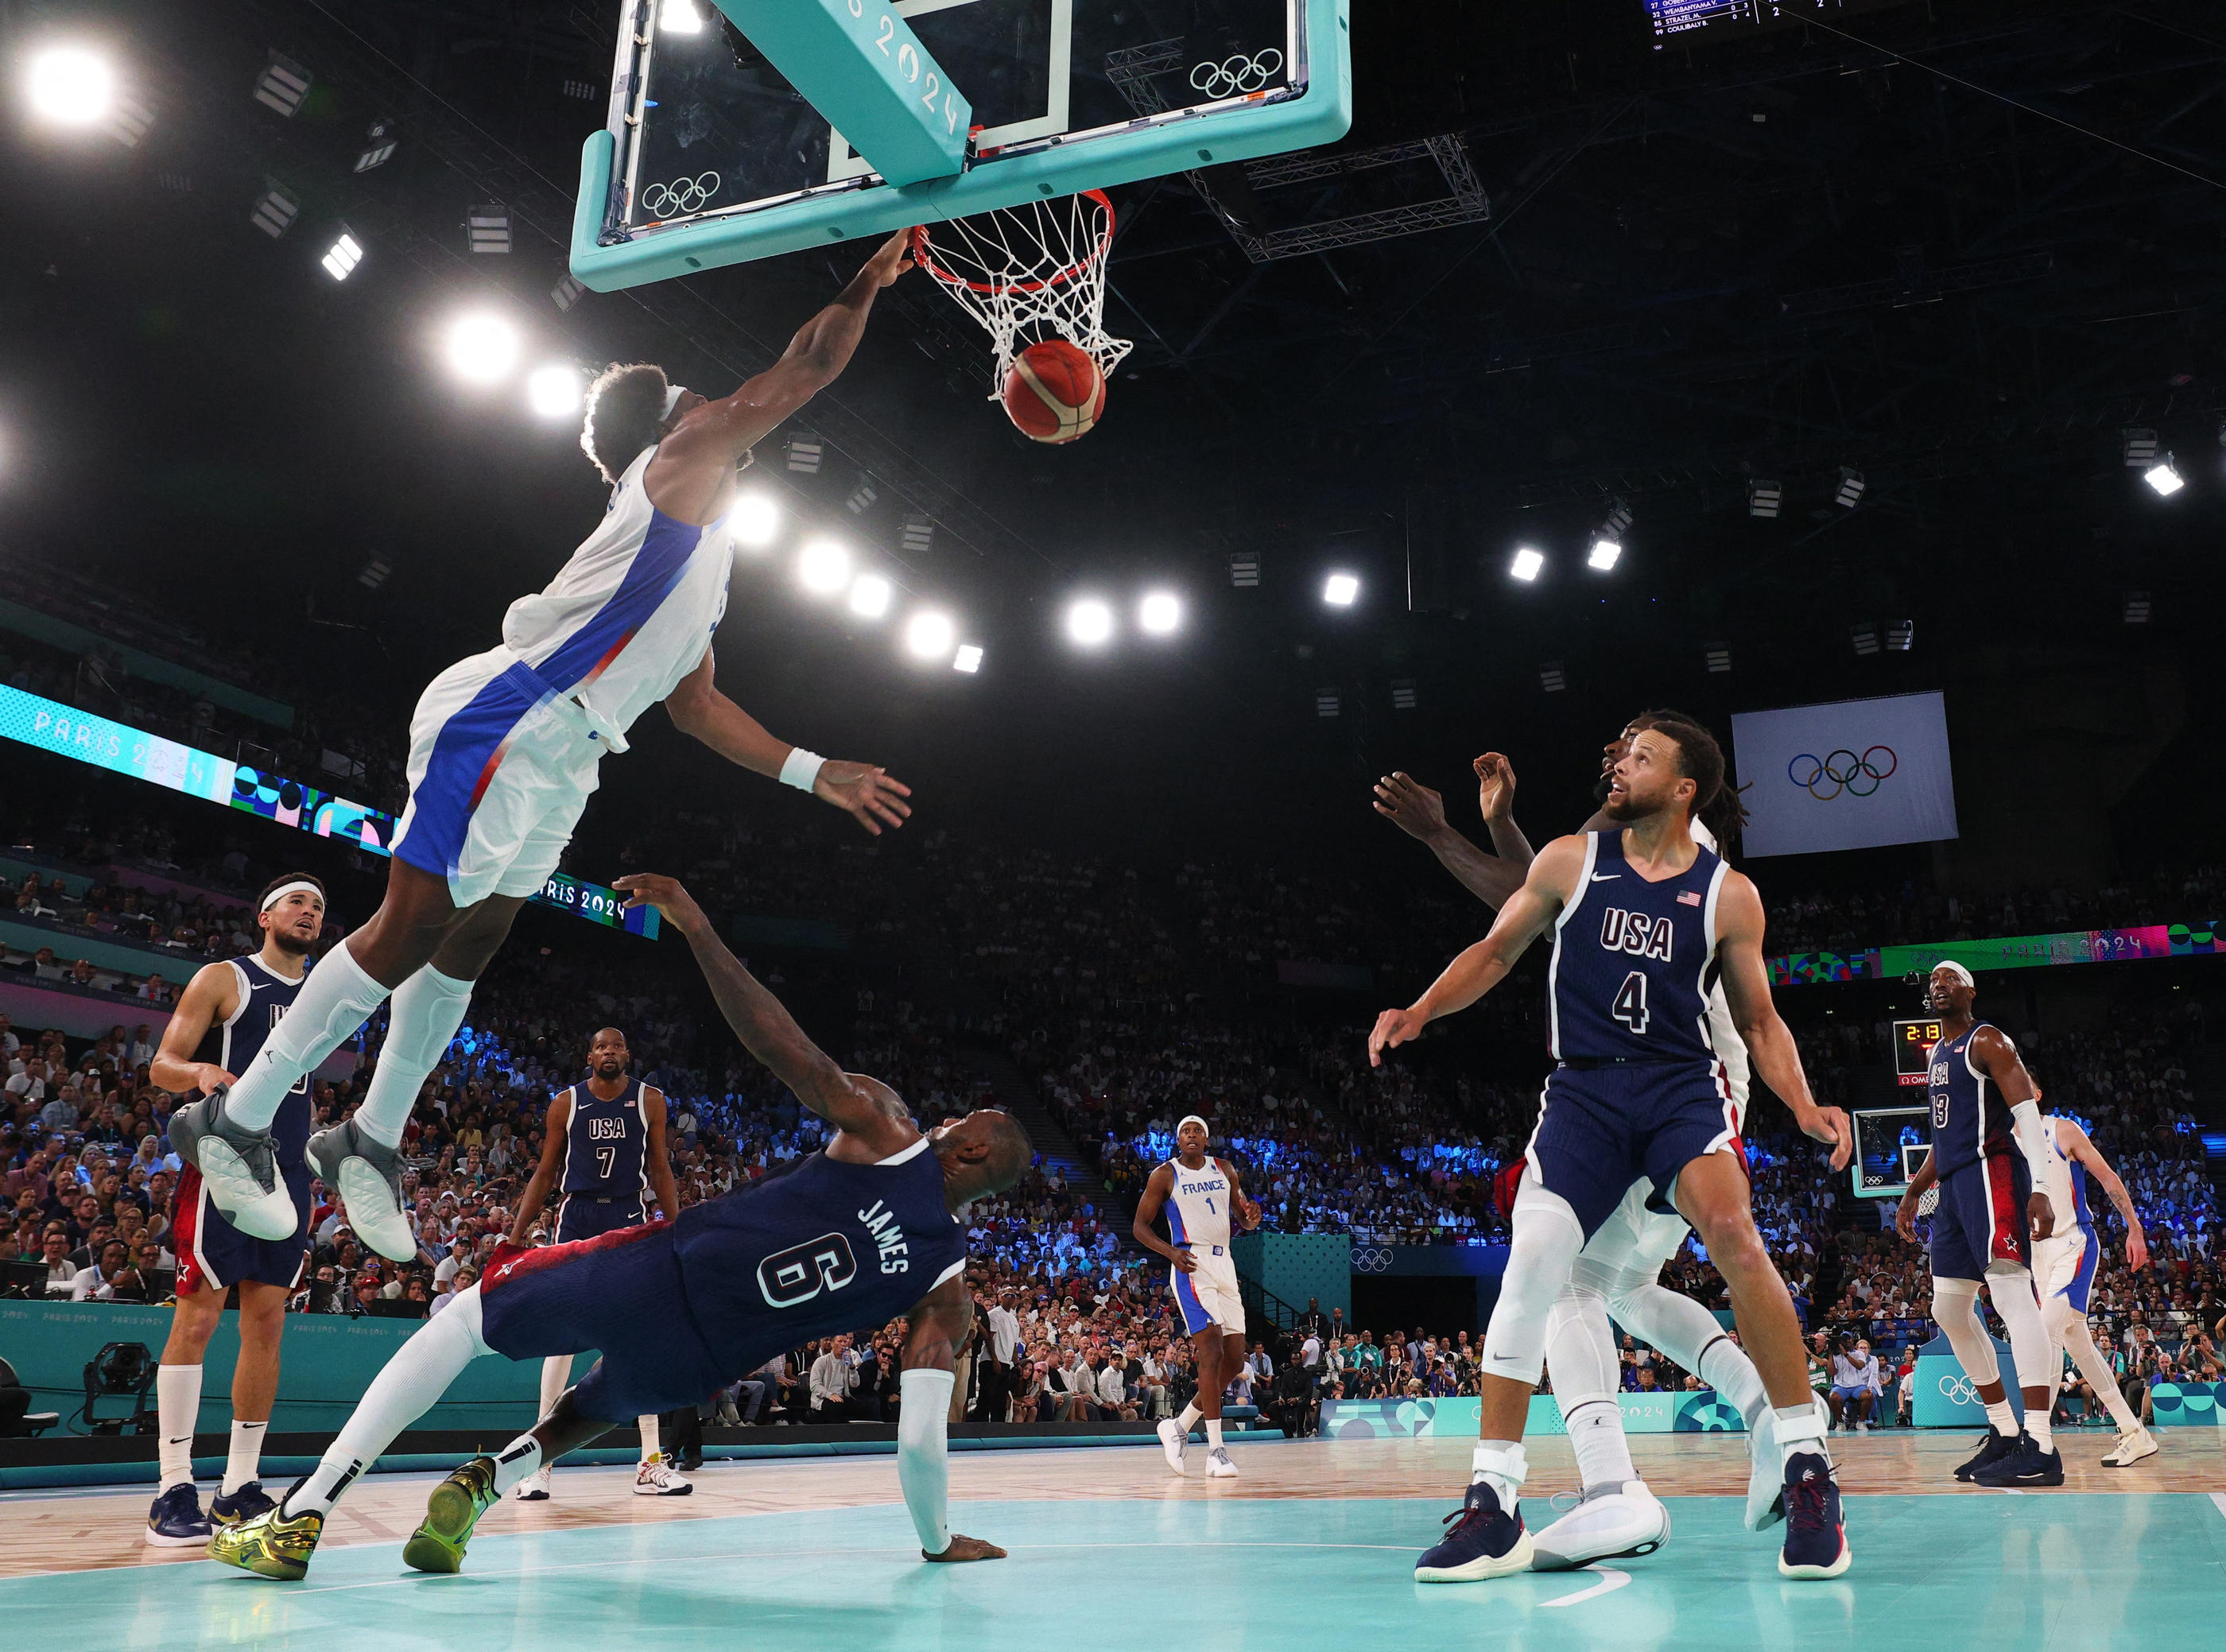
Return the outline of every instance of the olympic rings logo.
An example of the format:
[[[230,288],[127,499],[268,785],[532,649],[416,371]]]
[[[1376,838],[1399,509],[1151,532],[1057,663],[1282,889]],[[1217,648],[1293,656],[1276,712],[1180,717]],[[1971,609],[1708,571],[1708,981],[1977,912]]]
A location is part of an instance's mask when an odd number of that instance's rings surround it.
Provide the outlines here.
[[[1239,93],[1257,91],[1282,69],[1284,59],[1280,49],[1270,47],[1252,56],[1239,53],[1218,62],[1210,60],[1195,65],[1189,76],[1189,85],[1210,98],[1219,98]]]
[[[1898,755],[1891,747],[1875,745],[1859,755],[1848,748],[1836,749],[1822,759],[1809,753],[1798,754],[1788,764],[1788,777],[1792,784],[1807,791],[1819,801],[1832,801],[1844,791],[1851,797],[1866,797],[1876,792],[1882,783],[1898,772]],[[1831,783],[1828,791],[1818,789],[1824,781]],[[1882,755],[1886,760],[1883,769],[1874,760]]]
[[[1351,1270],[1358,1273],[1387,1273],[1393,1259],[1388,1249],[1360,1248],[1353,1250],[1351,1256]]]
[[[722,180],[717,171],[708,171],[695,177],[682,177],[667,183],[652,185],[643,191],[639,200],[643,210],[655,217],[665,218],[696,211],[708,202],[721,188]]]
[[[1980,1402],[1976,1388],[1966,1375],[1957,1373],[1937,1379],[1940,1394],[1951,1403],[1958,1405],[1975,1404]]]

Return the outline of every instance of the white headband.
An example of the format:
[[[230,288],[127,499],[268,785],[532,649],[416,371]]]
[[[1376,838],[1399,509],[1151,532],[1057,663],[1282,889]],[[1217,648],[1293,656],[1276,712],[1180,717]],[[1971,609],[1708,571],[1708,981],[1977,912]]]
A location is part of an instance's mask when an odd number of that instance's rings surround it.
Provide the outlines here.
[[[1975,987],[1975,982],[1971,971],[1960,963],[1951,960],[1946,960],[1934,966],[1933,974],[1942,970],[1948,971],[1967,986]]]
[[[664,406],[662,416],[663,421],[671,421],[682,397],[687,392],[684,386],[673,384],[669,386]]]
[[[1210,1136],[1211,1131],[1206,1121],[1202,1116],[1194,1114],[1185,1116],[1177,1126],[1178,1134],[1183,1127],[1194,1122]]]
[[[315,894],[322,899],[324,892],[318,885],[306,880],[296,880],[283,885],[270,893],[262,902],[259,912],[267,912],[279,901],[289,894],[299,892]]]

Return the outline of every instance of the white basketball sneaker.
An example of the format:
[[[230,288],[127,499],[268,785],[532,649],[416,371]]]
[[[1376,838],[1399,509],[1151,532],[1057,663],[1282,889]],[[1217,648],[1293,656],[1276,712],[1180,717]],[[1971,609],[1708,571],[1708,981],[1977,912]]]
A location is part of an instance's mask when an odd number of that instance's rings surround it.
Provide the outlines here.
[[[2138,1427],[2133,1433],[2121,1435],[2116,1447],[2101,1461],[2104,1465],[2122,1468],[2158,1453],[2160,1448],[2159,1442],[2146,1427]]]
[[[633,1490],[635,1495],[661,1496],[690,1495],[693,1489],[692,1483],[674,1471],[660,1452],[640,1463]]]
[[[1156,1432],[1166,1458],[1172,1471],[1178,1475],[1183,1474],[1186,1435],[1176,1420],[1167,1419],[1159,1422]]]
[[[1543,1571],[1571,1570],[1595,1560],[1650,1554],[1665,1542],[1672,1529],[1670,1511],[1641,1480],[1631,1480],[1612,1490],[1603,1489],[1589,1495],[1532,1538],[1531,1569]]]
[[[1225,1447],[1215,1447],[1209,1453],[1209,1478],[1238,1477],[1238,1471],[1231,1458]]]
[[[352,1229],[372,1249],[390,1261],[408,1261],[417,1256],[417,1242],[408,1216],[401,1207],[400,1153],[367,1135],[352,1119],[311,1136],[305,1154],[315,1171],[340,1196]]]
[[[196,1167],[220,1214],[243,1234],[268,1242],[291,1239],[299,1229],[299,1216],[276,1165],[275,1138],[268,1129],[255,1130],[233,1123],[223,1109],[230,1088],[221,1084],[204,1098],[177,1109],[169,1124],[169,1143],[183,1161]]]
[[[512,1496],[519,1502],[532,1502],[550,1500],[552,1490],[552,1474],[550,1467],[545,1465],[521,1481],[515,1488]]]

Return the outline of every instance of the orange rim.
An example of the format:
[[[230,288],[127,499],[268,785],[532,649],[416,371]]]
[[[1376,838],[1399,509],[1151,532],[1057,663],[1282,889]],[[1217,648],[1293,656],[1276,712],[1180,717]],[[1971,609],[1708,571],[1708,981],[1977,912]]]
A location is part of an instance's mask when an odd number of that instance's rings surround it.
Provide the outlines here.
[[[916,226],[911,231],[911,249],[915,264],[934,278],[947,284],[988,295],[1040,291],[1074,280],[1102,261],[1109,249],[1116,219],[1110,200],[1101,190],[1078,191],[1079,198],[1092,201],[1104,215],[1103,230],[1085,255],[1071,266],[1046,276],[1016,282],[985,282],[969,279],[949,270],[937,262],[926,225]]]

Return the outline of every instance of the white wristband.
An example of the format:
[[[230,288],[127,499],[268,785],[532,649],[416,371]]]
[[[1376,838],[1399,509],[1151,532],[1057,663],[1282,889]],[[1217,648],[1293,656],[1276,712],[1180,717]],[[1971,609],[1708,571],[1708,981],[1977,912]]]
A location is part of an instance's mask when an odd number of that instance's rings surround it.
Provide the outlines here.
[[[784,762],[779,776],[781,784],[808,792],[812,791],[820,770],[826,759],[820,755],[799,747],[793,747]]]

